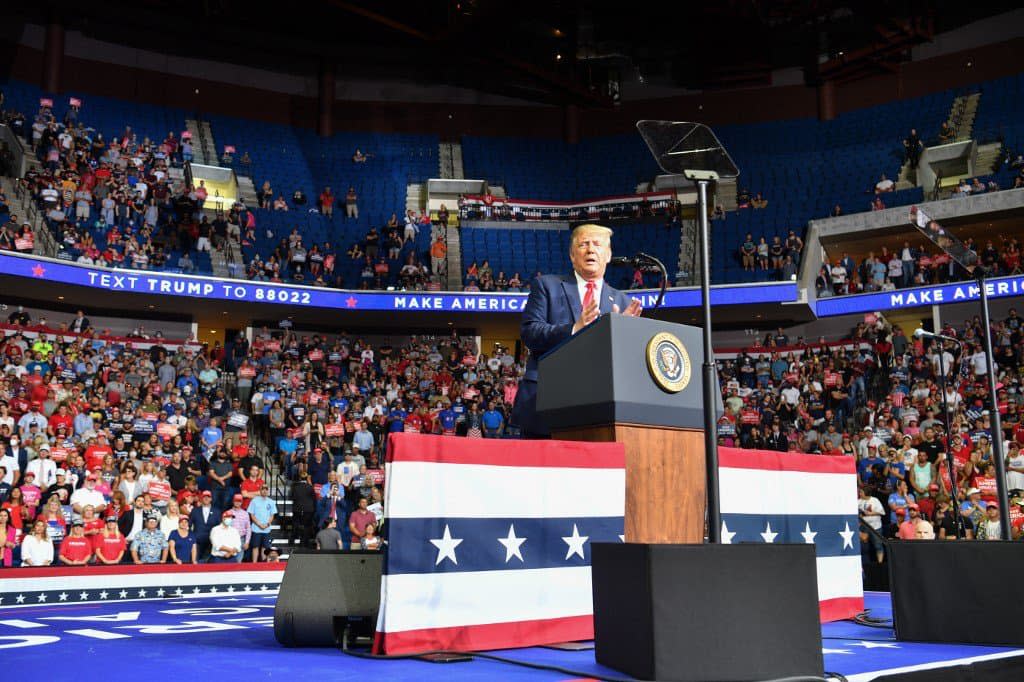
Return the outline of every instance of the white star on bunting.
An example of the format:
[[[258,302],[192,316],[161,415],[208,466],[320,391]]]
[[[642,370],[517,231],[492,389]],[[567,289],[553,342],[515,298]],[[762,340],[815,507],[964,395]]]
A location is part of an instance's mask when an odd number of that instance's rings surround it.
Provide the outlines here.
[[[22,594],[18,594],[16,598],[16,603],[20,604],[24,603],[26,597]]]
[[[215,586],[211,586],[210,589],[211,594],[216,594],[218,591],[217,587],[214,585]]]
[[[267,586],[265,584],[261,584],[259,587],[260,592],[261,591],[265,591],[267,590]],[[460,541],[461,543],[461,540]]]
[[[163,588],[159,588],[156,593],[157,597],[162,597],[165,595],[165,591]]]
[[[853,541],[854,531],[849,528],[849,524],[850,523],[846,522],[844,531],[838,531],[838,533],[843,539],[843,549],[848,548],[853,548]]]
[[[40,593],[38,596],[37,601],[41,603],[47,601],[47,597],[45,593]]]
[[[103,600],[107,599],[108,595],[108,591],[102,591],[99,593],[99,597],[102,601]]]
[[[778,536],[778,532],[773,532],[770,525],[770,522],[766,522],[766,530],[760,534],[763,539],[765,543],[772,544],[777,536]]]
[[[174,594],[177,596],[181,596],[183,592],[181,588],[179,587],[175,589]]]
[[[812,532],[809,526],[809,522],[805,522],[805,530],[801,534],[806,544],[814,544],[817,532]]]
[[[119,593],[119,598],[123,599],[127,598],[128,594],[126,590],[121,590]]]
[[[244,586],[243,590],[246,592],[250,592],[252,588],[251,587],[251,586],[247,584],[247,585]]]
[[[729,531],[725,521],[723,521],[720,535],[721,539],[721,544],[731,544],[736,532]]]
[[[233,593],[235,591],[235,587],[233,585],[229,585],[229,586],[226,591],[229,593]]]
[[[65,592],[63,592],[58,595],[59,601],[66,601],[69,595]]]
[[[138,596],[141,597],[146,597],[147,593],[148,592],[144,589],[140,589],[138,592]]]
[[[507,537],[502,538],[498,537],[498,542],[505,547],[506,553],[505,561],[508,563],[512,557],[517,557],[522,563],[524,560],[520,548],[527,538],[520,538],[516,536],[514,529],[514,524],[510,524],[510,526]]]
[[[578,531],[577,524],[573,525],[573,535],[561,537],[568,547],[565,559],[568,560],[573,554],[578,555],[581,559],[585,559],[584,552],[584,545],[588,540],[590,536],[581,536]]]
[[[455,550],[463,541],[463,539],[452,538],[449,527],[446,523],[442,538],[436,539],[431,539],[428,541],[438,549],[438,554],[435,562],[435,566],[440,564],[446,558],[450,559],[453,564],[457,565]]]
[[[80,600],[85,601],[83,600],[88,600],[89,596],[88,592],[82,591],[79,595]]]

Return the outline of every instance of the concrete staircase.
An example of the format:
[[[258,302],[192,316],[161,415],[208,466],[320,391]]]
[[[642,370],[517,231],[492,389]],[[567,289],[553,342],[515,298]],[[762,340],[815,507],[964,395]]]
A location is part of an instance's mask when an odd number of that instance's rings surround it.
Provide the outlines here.
[[[256,208],[258,205],[257,191],[251,178],[247,176],[240,176],[236,175],[239,199],[249,208]]]
[[[219,166],[219,158],[216,150],[216,146],[209,122],[192,119],[186,119],[186,129],[192,134],[193,156],[193,162],[205,165]]]
[[[955,140],[959,141],[971,139],[973,132],[973,124],[975,120],[980,100],[981,93],[974,93],[969,95],[961,96],[954,99],[950,117],[948,122],[955,134]]]
[[[457,143],[450,144],[452,159],[452,177],[455,179],[464,179],[463,160],[461,143]]]
[[[436,232],[444,229],[445,243],[447,247],[445,267],[447,271],[442,281],[446,290],[453,291],[461,291],[463,287],[461,268],[461,230],[457,227],[439,228],[436,224],[433,229],[435,233],[431,236],[436,239]]]
[[[440,142],[438,152],[439,160],[439,177],[442,179],[463,179],[464,175],[461,143],[457,142]]]
[[[981,176],[992,173],[1002,157],[1002,142],[996,142],[982,145],[978,145],[975,163],[975,174]]]
[[[418,214],[422,212],[426,205],[426,185],[423,183],[411,183],[407,185],[407,193],[405,207],[406,211],[411,210]]]
[[[680,241],[675,286],[693,286],[700,282],[701,263],[699,256],[699,233],[696,219],[683,219],[679,222],[681,226]],[[673,275],[670,271],[669,278]]]
[[[18,216],[20,222],[28,221],[32,226],[34,242],[33,255],[56,257],[58,246],[56,239],[50,230],[43,221],[42,215],[33,203],[31,196],[26,192],[21,192],[19,197],[18,179],[3,176],[0,180],[0,185],[9,202],[10,213]]]

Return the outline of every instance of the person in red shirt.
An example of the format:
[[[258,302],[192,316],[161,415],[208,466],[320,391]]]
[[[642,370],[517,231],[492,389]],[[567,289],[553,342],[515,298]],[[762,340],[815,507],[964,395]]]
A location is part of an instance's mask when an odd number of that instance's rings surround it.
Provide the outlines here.
[[[73,417],[70,413],[66,404],[61,402],[56,412],[52,414],[48,421],[48,427],[51,435],[55,435],[59,426],[63,424],[69,433],[73,425]]]
[[[259,496],[260,490],[265,484],[263,479],[260,476],[260,468],[254,465],[250,469],[248,477],[241,482],[240,488],[243,499],[243,509],[247,509],[252,499]]]
[[[110,565],[121,563],[126,548],[126,541],[125,537],[118,528],[118,517],[114,515],[108,515],[105,520],[106,521],[104,529],[93,537],[93,552],[98,563]]]
[[[84,534],[84,527],[82,521],[77,521],[72,524],[72,534],[61,542],[59,559],[64,565],[75,566],[83,566],[88,564],[94,553],[93,544]]]
[[[329,186],[324,188],[323,192],[320,194],[319,201],[322,214],[326,217],[331,218],[333,215],[333,210],[335,198]]]
[[[91,472],[102,468],[104,459],[108,454],[113,454],[113,451],[107,443],[105,434],[101,432],[89,440],[89,444],[84,453],[87,470]]]

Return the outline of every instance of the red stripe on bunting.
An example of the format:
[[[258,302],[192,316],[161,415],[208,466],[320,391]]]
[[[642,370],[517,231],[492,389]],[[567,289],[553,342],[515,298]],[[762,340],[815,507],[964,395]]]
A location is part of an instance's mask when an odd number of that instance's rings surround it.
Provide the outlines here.
[[[623,469],[625,465],[624,445],[620,443],[587,443],[571,441],[536,440],[471,439],[411,433],[391,433],[389,437],[387,458],[389,462],[420,462],[518,467],[587,468]]]
[[[592,640],[594,636],[592,615],[551,619],[416,630],[376,634],[374,648],[377,653],[383,652],[389,655],[419,653],[436,650],[455,651],[478,651],[498,649],[527,647],[559,642]]]
[[[790,471],[810,473],[847,474],[854,474],[856,470],[854,459],[848,456],[813,455],[798,453],[752,450],[724,447],[719,447],[719,466],[725,468],[756,469],[774,471]]]

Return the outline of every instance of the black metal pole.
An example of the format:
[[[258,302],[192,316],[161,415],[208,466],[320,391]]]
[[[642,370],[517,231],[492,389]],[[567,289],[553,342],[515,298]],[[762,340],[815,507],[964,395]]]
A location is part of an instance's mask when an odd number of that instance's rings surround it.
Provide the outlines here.
[[[709,180],[696,180],[698,192],[697,212],[701,249],[701,279],[703,326],[703,397],[706,475],[707,516],[708,520],[708,542],[719,543],[721,536],[721,518],[719,500],[719,473],[718,468],[716,398],[715,391],[719,390],[712,343],[711,304],[710,293],[710,231],[707,213],[707,197]]]
[[[991,338],[992,334],[984,270],[980,268],[976,269],[979,288],[982,319],[984,331],[984,349],[986,356],[987,372],[991,403],[990,415],[992,428],[992,448],[995,467],[1001,531],[1001,539],[1007,541],[1011,539],[1010,532],[1009,501],[1006,479],[1001,419],[998,408],[996,366]]]
[[[948,377],[944,359],[945,348],[944,341],[937,339],[941,379],[942,401],[944,416],[943,422],[946,439],[946,456],[951,485],[950,490],[950,495],[952,502],[950,512],[954,514],[954,527],[956,538],[960,539],[963,534],[963,521],[960,513],[957,495],[957,481],[953,457],[949,447],[951,440],[951,418],[946,395]]]

